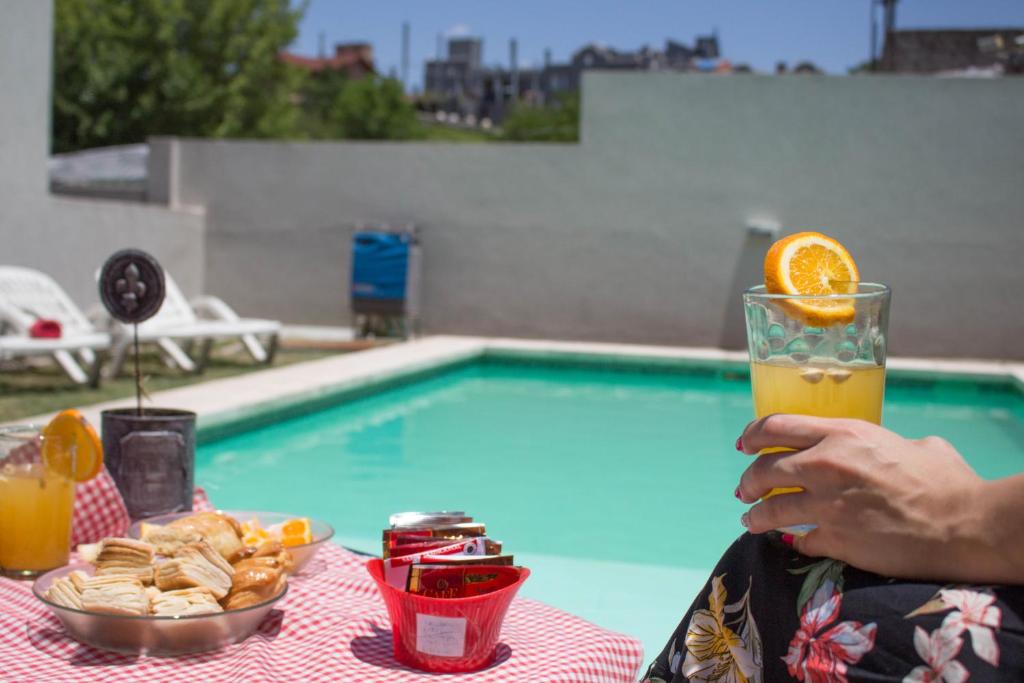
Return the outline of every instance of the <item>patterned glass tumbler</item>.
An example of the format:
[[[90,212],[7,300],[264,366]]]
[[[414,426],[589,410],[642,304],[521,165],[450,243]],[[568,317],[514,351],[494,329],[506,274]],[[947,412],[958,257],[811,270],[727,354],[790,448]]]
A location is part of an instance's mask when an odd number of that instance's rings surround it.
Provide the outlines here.
[[[823,417],[853,418],[881,424],[884,391],[886,348],[891,291],[886,285],[872,283],[850,283],[847,293],[824,296],[794,296],[768,293],[763,285],[749,289],[743,294],[755,414],[758,418],[777,413],[799,414]],[[792,533],[805,533],[811,527],[803,525],[783,530]],[[801,489],[774,489],[769,495],[795,491]],[[764,449],[759,455],[787,450],[783,448]]]

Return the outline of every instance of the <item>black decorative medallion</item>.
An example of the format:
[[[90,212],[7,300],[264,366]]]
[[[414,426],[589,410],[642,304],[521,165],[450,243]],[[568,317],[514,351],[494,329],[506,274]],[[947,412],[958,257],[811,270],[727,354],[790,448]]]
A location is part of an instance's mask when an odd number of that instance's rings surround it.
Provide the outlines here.
[[[99,284],[100,299],[113,317],[125,323],[139,323],[155,315],[162,305],[165,295],[165,283],[163,269],[154,257],[147,253],[136,249],[125,249],[115,253],[106,261],[101,270]]]

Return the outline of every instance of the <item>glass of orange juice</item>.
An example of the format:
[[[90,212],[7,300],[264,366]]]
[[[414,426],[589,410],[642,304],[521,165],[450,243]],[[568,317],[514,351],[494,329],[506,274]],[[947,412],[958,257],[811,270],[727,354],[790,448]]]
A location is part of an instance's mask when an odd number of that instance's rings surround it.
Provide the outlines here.
[[[61,435],[43,435],[37,426],[0,427],[0,574],[15,578],[30,578],[68,563],[75,489],[76,439]]]
[[[793,295],[768,293],[763,285],[749,289],[743,294],[755,415],[759,418],[775,413],[785,413],[860,419],[880,425],[882,417],[890,294],[890,288],[881,284],[856,282],[843,287],[843,293],[827,295]],[[810,526],[783,529],[791,533],[806,533]],[[800,489],[774,489],[771,495]],[[766,449],[762,454],[786,449]]]

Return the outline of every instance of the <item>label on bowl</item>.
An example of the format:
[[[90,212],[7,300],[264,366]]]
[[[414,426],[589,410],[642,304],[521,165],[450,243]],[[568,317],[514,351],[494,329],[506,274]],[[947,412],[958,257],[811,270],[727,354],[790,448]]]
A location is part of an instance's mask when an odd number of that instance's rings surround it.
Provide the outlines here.
[[[416,613],[416,648],[419,652],[438,656],[459,657],[464,656],[467,619],[461,618],[445,617]]]

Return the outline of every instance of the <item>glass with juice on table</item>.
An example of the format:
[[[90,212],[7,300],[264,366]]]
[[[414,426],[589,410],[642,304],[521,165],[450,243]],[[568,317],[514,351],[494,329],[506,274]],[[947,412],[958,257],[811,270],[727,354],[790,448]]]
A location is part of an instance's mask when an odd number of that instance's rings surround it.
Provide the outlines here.
[[[96,434],[76,411],[64,411],[46,426],[21,426],[0,428],[0,573],[13,578],[30,578],[68,563],[76,482],[86,481],[96,475],[102,465],[101,449]]]
[[[784,238],[773,244],[765,258],[765,284],[749,289],[743,294],[755,414],[759,418],[776,413],[785,413],[860,419],[881,424],[890,292],[886,285],[860,282],[858,267],[846,249],[835,240],[817,232],[802,232]],[[808,526],[784,529],[792,533],[806,533]],[[769,495],[801,490],[797,489],[774,489]],[[760,455],[787,449],[764,449]]]

